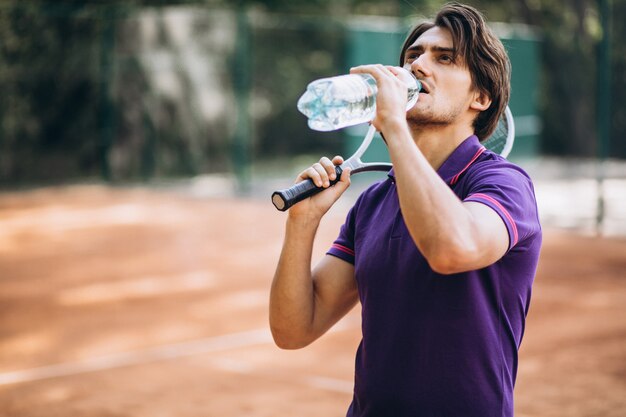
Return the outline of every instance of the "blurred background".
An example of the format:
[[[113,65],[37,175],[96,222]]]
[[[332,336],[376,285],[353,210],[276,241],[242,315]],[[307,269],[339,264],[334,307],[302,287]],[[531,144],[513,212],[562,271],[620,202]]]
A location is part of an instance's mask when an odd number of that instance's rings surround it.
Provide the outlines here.
[[[0,6],[0,85],[3,93],[0,102],[0,183],[5,187],[90,180],[113,182],[140,181],[210,174],[235,175],[242,190],[271,163],[282,164],[297,155],[344,152],[343,132],[317,133],[310,130],[294,105],[308,83],[316,78],[344,73],[353,65],[376,62],[395,65],[399,47],[411,25],[435,12],[443,2],[430,0],[226,1],[213,0],[47,1],[3,0]],[[513,64],[513,96],[511,106],[518,123],[518,141],[513,157],[626,158],[626,141],[620,140],[626,128],[626,46],[620,40],[626,37],[625,1],[487,0],[469,2],[484,12],[508,48]],[[602,4],[610,8],[603,23]]]
[[[291,183],[297,172],[323,155],[351,154],[363,136],[363,126],[332,132],[312,132],[294,105],[311,80],[346,73],[351,66],[370,63],[396,64],[402,40],[416,22],[434,15],[444,2],[433,0],[184,0],[71,1],[1,0],[0,13],[0,414],[9,416],[278,415],[343,415],[350,399],[353,356],[359,339],[358,312],[353,312],[337,330],[304,352],[280,352],[272,346],[265,319],[269,284],[280,249],[284,217],[269,204],[270,193]],[[520,370],[518,416],[622,416],[626,411],[626,322],[626,239],[626,42],[626,0],[467,0],[483,12],[508,50],[513,66],[511,107],[516,123],[516,142],[510,157],[533,176],[546,238]],[[314,256],[322,256],[355,196],[370,179],[356,180],[351,192],[329,215]],[[384,146],[378,142],[366,157],[371,160],[386,159]]]

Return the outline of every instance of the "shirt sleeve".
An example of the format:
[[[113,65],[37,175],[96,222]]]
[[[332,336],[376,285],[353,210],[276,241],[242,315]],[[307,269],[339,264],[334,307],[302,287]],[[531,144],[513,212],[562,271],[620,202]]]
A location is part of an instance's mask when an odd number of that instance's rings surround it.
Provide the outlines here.
[[[493,209],[502,219],[508,231],[509,237],[509,251],[513,248],[540,232],[540,227],[536,202],[533,185],[527,174],[515,166],[503,166],[498,164],[492,167],[482,167],[475,171],[466,196],[462,201],[467,202],[476,202],[484,204]]]
[[[360,198],[354,206],[350,209],[345,222],[341,227],[339,235],[327,252],[328,255],[331,255],[341,259],[354,265],[355,263],[355,222],[356,214],[360,200]]]

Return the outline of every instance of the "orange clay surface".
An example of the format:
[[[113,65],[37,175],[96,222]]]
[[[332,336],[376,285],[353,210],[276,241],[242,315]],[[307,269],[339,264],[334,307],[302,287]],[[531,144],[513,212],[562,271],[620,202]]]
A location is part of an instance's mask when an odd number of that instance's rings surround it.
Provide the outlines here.
[[[351,398],[354,356],[359,340],[360,315],[357,308],[313,345],[298,351],[282,351],[273,345],[267,324],[268,294],[274,267],[280,251],[285,214],[277,212],[268,201],[193,198],[183,192],[98,186],[67,186],[0,194],[0,416],[7,417],[127,417],[248,416],[323,417],[344,415]],[[626,415],[626,240],[583,237],[546,229],[544,246],[522,348],[515,399],[517,417],[617,417]],[[313,259],[319,259],[335,236],[348,206],[333,208],[320,229]]]

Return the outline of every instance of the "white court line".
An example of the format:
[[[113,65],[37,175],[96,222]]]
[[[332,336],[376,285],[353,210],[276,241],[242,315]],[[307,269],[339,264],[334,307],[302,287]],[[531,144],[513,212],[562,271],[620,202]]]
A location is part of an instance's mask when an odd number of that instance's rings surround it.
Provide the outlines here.
[[[273,339],[268,329],[259,329],[250,331],[206,338],[174,344],[160,346],[127,352],[122,352],[94,358],[88,358],[74,362],[70,362],[8,372],[0,374],[0,386],[6,385],[74,375],[167,360],[183,357],[216,352],[243,347],[273,343]],[[330,329],[329,333],[344,331],[357,326],[360,321],[356,318],[347,316]]]
[[[323,389],[329,391],[352,394],[354,391],[354,381],[347,381],[334,378],[331,378],[316,376],[305,377],[304,382],[309,386],[315,388]]]
[[[261,329],[202,339],[193,341],[167,345],[134,351],[117,353],[99,357],[86,359],[77,361],[3,373],[0,374],[0,385],[5,385],[80,374],[160,361],[183,357],[263,344],[272,343],[272,337],[268,329]]]
[[[286,373],[274,370],[270,372],[256,369],[248,363],[240,360],[234,360],[222,358],[214,358],[211,363],[221,371],[264,378],[274,381],[292,384],[301,384],[311,388],[340,393],[345,393],[352,394],[354,381],[313,375],[297,375],[297,373],[290,372]]]

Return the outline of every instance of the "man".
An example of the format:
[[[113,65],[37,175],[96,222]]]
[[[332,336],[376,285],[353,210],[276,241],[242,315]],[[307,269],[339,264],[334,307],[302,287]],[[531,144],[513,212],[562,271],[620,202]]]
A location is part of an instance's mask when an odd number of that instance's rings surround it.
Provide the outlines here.
[[[324,159],[301,173],[297,181],[308,178],[329,189],[290,208],[286,228],[285,241],[272,286],[270,300],[270,325],[277,345],[286,349],[302,348],[318,338],[360,301],[362,305],[362,340],[357,351],[354,396],[347,416],[418,416],[513,417],[513,390],[521,341],[541,243],[541,232],[531,180],[521,169],[484,148],[479,142],[492,132],[509,99],[509,62],[501,42],[492,34],[479,12],[468,6],[453,4],[444,6],[433,22],[421,24],[411,32],[402,49],[400,63],[422,82],[423,88],[416,106],[406,113],[406,88],[396,68],[379,65],[356,67],[350,72],[371,74],[378,84],[377,113],[373,125],[384,135],[393,165],[388,179],[370,187],[358,198],[330,251],[311,272],[311,253],[316,230],[322,217],[349,185],[349,172],[344,172],[336,186],[327,187],[341,158]]]

